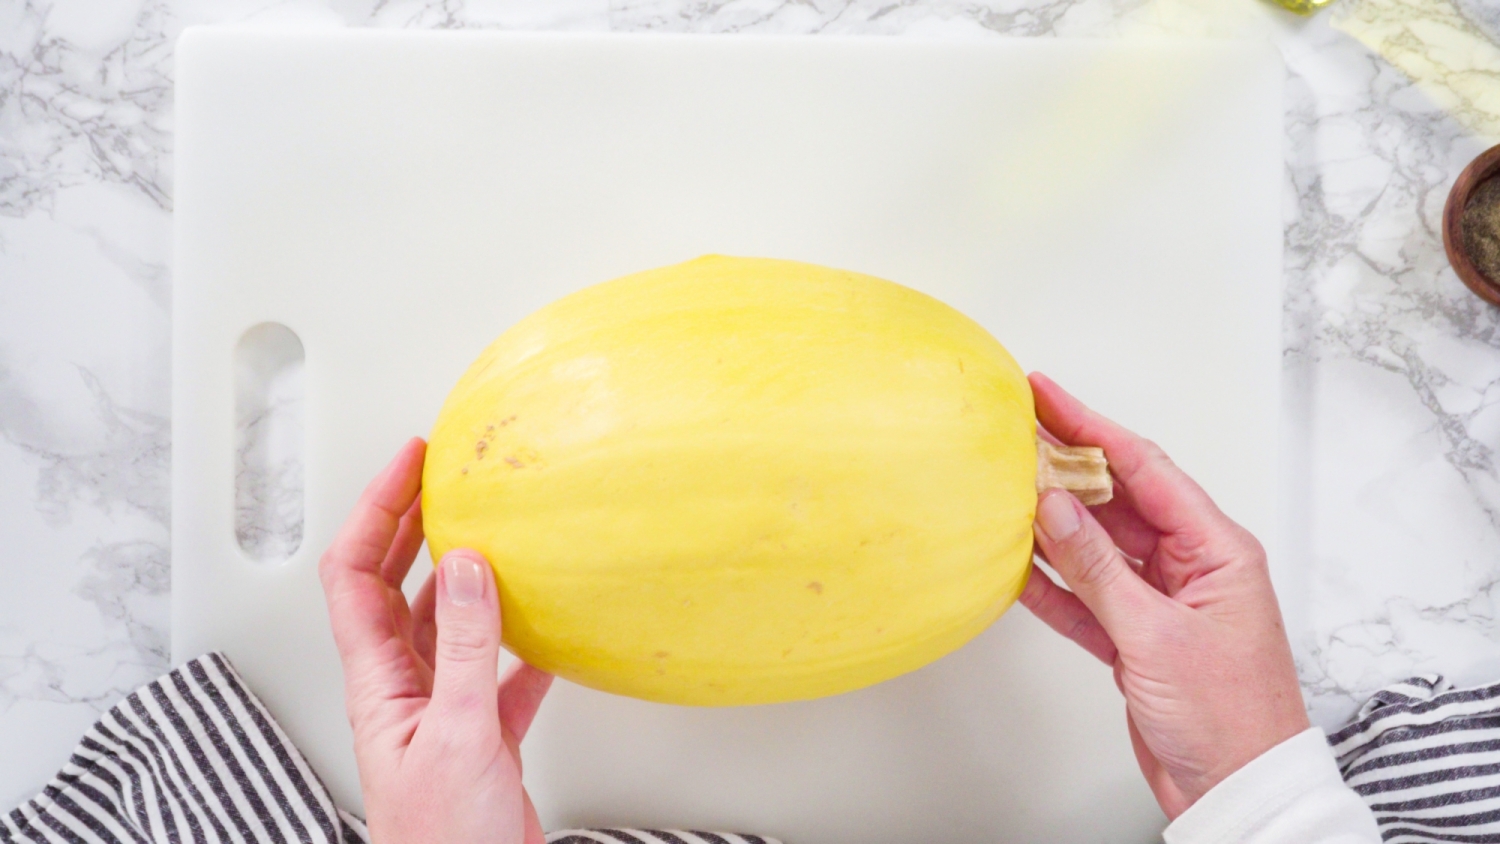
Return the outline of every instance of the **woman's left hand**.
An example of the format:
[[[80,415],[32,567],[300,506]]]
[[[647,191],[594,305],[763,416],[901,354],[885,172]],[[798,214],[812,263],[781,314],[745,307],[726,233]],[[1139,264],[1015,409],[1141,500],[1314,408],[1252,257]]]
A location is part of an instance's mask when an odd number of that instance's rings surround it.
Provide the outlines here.
[[[419,496],[425,442],[414,437],[365,491],[334,542],[321,558],[320,571],[333,630],[344,669],[347,705],[371,838],[377,842],[542,844],[544,837],[537,815],[522,786],[519,746],[553,678],[519,661],[500,679],[497,670],[501,633],[497,587],[490,564],[475,551],[450,551],[409,606],[400,588],[423,541]]]

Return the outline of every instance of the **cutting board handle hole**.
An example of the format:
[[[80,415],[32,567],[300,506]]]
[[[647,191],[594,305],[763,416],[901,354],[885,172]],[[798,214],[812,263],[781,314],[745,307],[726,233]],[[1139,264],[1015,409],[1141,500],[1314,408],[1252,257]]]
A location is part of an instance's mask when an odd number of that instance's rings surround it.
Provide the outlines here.
[[[304,347],[298,335],[282,324],[267,321],[245,331],[235,348],[235,528],[238,545],[254,561],[271,566],[289,560],[301,545],[304,527]]]

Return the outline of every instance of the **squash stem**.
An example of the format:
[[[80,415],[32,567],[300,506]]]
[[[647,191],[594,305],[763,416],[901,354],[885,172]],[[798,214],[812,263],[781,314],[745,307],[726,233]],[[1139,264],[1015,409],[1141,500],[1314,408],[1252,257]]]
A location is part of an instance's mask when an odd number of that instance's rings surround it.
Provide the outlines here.
[[[1087,507],[1108,502],[1112,498],[1113,480],[1102,448],[1079,446],[1061,446],[1039,439],[1037,444],[1038,462],[1036,485],[1038,493],[1047,489],[1060,488],[1069,490]]]

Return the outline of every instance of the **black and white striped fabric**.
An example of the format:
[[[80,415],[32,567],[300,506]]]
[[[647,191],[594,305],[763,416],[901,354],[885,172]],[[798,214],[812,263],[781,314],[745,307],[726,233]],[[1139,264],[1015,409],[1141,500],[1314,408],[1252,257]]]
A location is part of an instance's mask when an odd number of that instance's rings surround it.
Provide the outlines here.
[[[1384,841],[1399,844],[1433,842],[1500,842],[1500,684],[1457,690],[1440,675],[1422,675],[1390,686],[1373,695],[1348,726],[1328,736],[1345,781],[1366,800],[1375,814]]]
[[[336,807],[321,780],[222,654],[213,653],[190,662],[136,691],[112,708],[89,729],[64,768],[37,797],[0,818],[0,844],[333,844],[370,844],[364,821]],[[549,844],[606,842],[615,844],[781,844],[771,839],[714,832],[593,829],[557,831],[546,836]]]
[[[369,841],[362,820],[338,810],[320,780],[227,661],[218,653],[196,659],[140,689],[106,712],[87,732],[63,769],[39,795],[0,819],[0,843],[125,844],[248,842],[324,844],[358,844]]]

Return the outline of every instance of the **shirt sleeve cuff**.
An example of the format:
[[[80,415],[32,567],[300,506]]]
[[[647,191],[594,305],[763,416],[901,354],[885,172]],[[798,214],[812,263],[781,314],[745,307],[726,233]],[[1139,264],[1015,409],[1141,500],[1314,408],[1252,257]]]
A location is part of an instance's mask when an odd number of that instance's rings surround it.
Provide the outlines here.
[[[1216,785],[1167,827],[1163,835],[1166,844],[1223,844],[1266,841],[1343,842],[1381,841],[1374,818],[1362,799],[1345,785],[1321,728],[1313,727],[1276,745]]]

